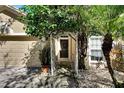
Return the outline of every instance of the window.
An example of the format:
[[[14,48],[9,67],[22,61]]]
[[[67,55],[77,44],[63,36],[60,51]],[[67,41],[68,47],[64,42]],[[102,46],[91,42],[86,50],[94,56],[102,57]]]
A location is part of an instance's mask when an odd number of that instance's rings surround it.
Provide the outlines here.
[[[91,47],[94,48],[100,48],[102,43],[101,40],[101,38],[91,38]]]
[[[104,60],[103,59],[102,50],[91,50],[91,60],[98,61]]]
[[[68,39],[60,39],[60,44],[61,48],[60,53],[60,58],[68,58]]]
[[[101,46],[102,48],[102,38],[103,40],[102,36],[91,36],[89,40],[90,40],[89,45],[89,55],[90,53],[89,60],[92,62],[97,62],[104,61],[103,56],[104,58],[102,51]]]

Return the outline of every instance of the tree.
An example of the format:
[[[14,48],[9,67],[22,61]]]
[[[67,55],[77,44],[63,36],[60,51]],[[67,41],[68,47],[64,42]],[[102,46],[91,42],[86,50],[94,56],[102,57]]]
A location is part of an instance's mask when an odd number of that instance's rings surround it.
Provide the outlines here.
[[[51,69],[52,73],[53,73],[55,57],[54,50],[55,52],[54,44],[53,37],[60,33],[65,32],[72,32],[76,29],[74,29],[76,25],[76,21],[74,20],[75,16],[74,18],[70,13],[69,15],[69,8],[65,6],[49,6],[38,5],[34,6],[23,6],[22,10],[27,14],[26,16],[22,17],[22,20],[25,22],[26,26],[26,33],[29,35],[37,37],[40,39],[42,39],[44,36],[47,40],[47,38],[50,38],[51,42],[50,44],[51,48]]]
[[[112,79],[115,86],[116,87],[120,87],[120,85],[117,80],[115,76],[115,74],[111,66],[110,57],[110,52],[112,48],[113,38],[114,40],[113,36],[114,38],[118,33],[118,37],[121,36],[122,36],[122,30],[123,29],[118,29],[118,26],[120,27],[120,25],[118,25],[117,26],[117,21],[120,16],[124,11],[123,8],[124,10],[124,6],[91,6],[90,12],[91,12],[92,19],[90,20],[92,24],[93,25],[91,26],[96,28],[96,32],[101,33],[99,34],[104,35],[104,38],[102,46],[103,53],[107,62],[108,69]],[[121,24],[121,27],[121,28],[123,27]]]
[[[25,20],[26,26],[26,33],[33,36],[37,37],[41,39],[43,37],[48,37],[52,34],[55,35],[64,31],[70,30],[68,31],[72,31],[74,30],[70,27],[74,27],[75,25],[74,21],[73,20],[73,16],[72,19],[68,13],[67,14],[68,10],[64,9],[67,7],[63,6],[53,6],[37,5],[33,6],[27,5],[28,6],[23,6],[22,10],[27,14],[27,15],[22,18],[23,20],[24,22]]]
[[[113,38],[114,34],[118,33],[120,31],[124,31],[118,29],[122,29],[123,25],[119,28],[117,24],[118,23],[117,20],[119,17],[123,12],[123,6],[25,6],[21,9],[28,14],[23,19],[26,24],[26,32],[30,35],[35,36],[41,39],[43,37],[47,37],[47,38],[51,36],[53,37],[58,34],[64,32],[72,32],[77,33],[78,38],[77,39],[78,48],[77,54],[80,54],[76,57],[78,57],[79,65],[76,67],[80,66],[78,67],[85,69],[85,63],[87,47],[87,39],[90,34],[95,32],[104,36],[104,40],[102,47],[103,52],[105,56],[110,74],[113,80],[115,87],[119,86],[115,77],[114,72],[111,66],[110,61],[109,53],[110,53],[112,46]],[[52,62],[54,58],[52,56],[51,61]],[[54,45],[52,42],[51,45]],[[106,48],[106,44],[108,45]],[[51,47],[51,51],[53,51],[52,49]]]
[[[77,34],[77,38],[79,39],[75,40],[79,43],[77,43],[78,45],[78,50],[76,54],[78,54],[78,63],[79,61],[78,68],[81,69],[87,69],[86,65],[87,59],[87,53],[88,37],[90,34],[91,29],[89,19],[90,21],[90,17],[89,12],[88,13],[90,7],[88,6],[74,6],[70,7],[71,14],[72,13],[75,17],[77,26],[74,27],[76,28],[74,28]]]

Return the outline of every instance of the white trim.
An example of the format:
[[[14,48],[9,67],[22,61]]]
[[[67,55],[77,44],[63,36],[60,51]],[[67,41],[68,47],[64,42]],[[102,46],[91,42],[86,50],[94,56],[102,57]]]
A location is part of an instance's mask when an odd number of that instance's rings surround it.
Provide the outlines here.
[[[2,34],[4,35],[0,34],[2,36],[26,36],[28,34],[24,33],[9,33],[7,34]]]
[[[12,35],[17,36],[23,36],[28,34],[24,33],[13,33],[11,34],[11,33],[7,35],[14,36]]]
[[[103,38],[103,36],[91,36],[88,38]]]

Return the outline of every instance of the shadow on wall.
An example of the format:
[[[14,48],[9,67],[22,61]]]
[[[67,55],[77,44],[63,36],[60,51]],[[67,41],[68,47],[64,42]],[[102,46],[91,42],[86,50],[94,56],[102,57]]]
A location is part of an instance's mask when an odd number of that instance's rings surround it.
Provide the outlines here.
[[[6,41],[0,41],[0,45],[1,47],[4,43],[5,46]]]
[[[1,62],[0,61],[1,68],[3,66],[5,68],[9,68],[13,67],[8,65],[14,60],[11,58],[9,58],[9,56],[11,52],[10,53],[11,49],[7,48],[7,49],[0,49],[3,50],[5,51],[3,53],[3,51],[1,53],[0,51],[1,55],[0,57],[3,59],[0,60]],[[0,41],[0,48],[6,46],[7,41]],[[8,51],[6,51],[4,50],[6,50]],[[1,66],[1,64],[2,64],[2,65]]]
[[[39,71],[40,68],[41,70],[42,64],[41,66],[42,63],[40,57],[41,59],[41,54],[43,47],[44,49],[45,43],[46,42],[38,41],[37,42],[33,42],[31,45],[31,47],[28,47],[28,51],[29,52],[25,53],[25,57],[21,60],[23,60],[23,64],[25,64],[25,65],[28,69],[30,71],[34,71],[32,72]]]
[[[50,50],[50,43],[51,42],[47,41],[42,50],[40,50],[39,58],[41,62],[42,66],[49,66],[50,68],[51,63],[50,65],[51,61]]]
[[[1,47],[6,44],[6,41],[0,41],[0,45]],[[4,61],[4,68],[7,68],[8,63],[8,59],[7,61]],[[6,53],[3,57],[5,60],[8,56],[8,53]]]

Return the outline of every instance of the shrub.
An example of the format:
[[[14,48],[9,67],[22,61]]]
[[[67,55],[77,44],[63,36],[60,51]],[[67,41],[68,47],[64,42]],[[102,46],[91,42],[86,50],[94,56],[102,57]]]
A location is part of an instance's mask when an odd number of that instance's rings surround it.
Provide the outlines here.
[[[40,57],[41,63],[43,66],[48,65],[46,66],[50,66],[50,58],[51,60],[50,51],[50,45],[48,41],[40,53]]]

